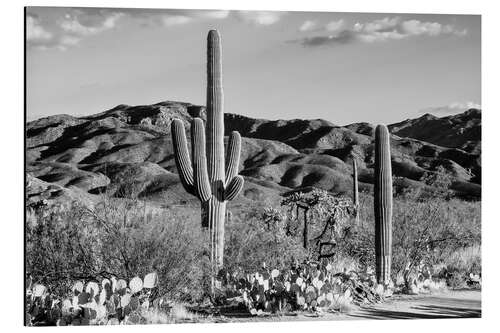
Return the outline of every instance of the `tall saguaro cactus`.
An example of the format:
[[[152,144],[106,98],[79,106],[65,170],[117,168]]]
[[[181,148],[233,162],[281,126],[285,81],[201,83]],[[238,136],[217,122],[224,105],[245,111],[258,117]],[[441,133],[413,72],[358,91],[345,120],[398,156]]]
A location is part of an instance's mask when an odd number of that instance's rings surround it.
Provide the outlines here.
[[[375,133],[375,173],[374,196],[375,232],[376,275],[378,283],[386,285],[390,284],[391,261],[392,249],[391,251],[392,239],[392,177],[391,164],[390,139],[388,130],[385,125],[377,125]]]
[[[221,38],[217,30],[210,30],[207,39],[207,107],[206,136],[203,120],[199,118],[194,118],[191,123],[191,140],[192,162],[189,155],[184,126],[181,120],[175,119],[171,125],[172,138],[176,163],[181,181],[186,191],[198,197],[201,203],[202,226],[210,231],[211,257],[217,271],[223,266],[224,228],[226,212],[226,202],[235,198],[242,189],[244,181],[243,177],[238,175],[238,171],[241,147],[241,138],[239,132],[233,131],[229,137],[226,159],[224,155],[224,122],[222,76],[221,51]]]

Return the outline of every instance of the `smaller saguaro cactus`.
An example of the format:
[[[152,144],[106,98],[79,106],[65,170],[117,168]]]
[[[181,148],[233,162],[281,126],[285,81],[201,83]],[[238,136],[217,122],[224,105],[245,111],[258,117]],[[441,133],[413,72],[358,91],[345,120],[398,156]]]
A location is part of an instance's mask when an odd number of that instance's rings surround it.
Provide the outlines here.
[[[375,173],[374,196],[375,232],[376,275],[378,284],[389,285],[390,281],[392,246],[392,174],[391,167],[390,136],[386,125],[377,125],[375,133]]]
[[[355,211],[355,215],[356,223],[358,223],[359,219],[359,201],[358,182],[358,178],[357,163],[355,158],[353,157],[352,161],[353,175],[353,203]]]
[[[307,249],[308,247],[309,238],[308,231],[309,227],[308,220],[309,207],[305,206],[301,206],[302,210],[303,208],[304,218],[303,237],[303,245],[304,249]]]

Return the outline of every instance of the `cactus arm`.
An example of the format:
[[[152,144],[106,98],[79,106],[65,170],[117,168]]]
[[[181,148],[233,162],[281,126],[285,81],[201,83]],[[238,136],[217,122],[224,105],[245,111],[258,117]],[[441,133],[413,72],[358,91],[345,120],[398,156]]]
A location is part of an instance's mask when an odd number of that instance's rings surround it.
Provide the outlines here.
[[[221,51],[221,38],[217,30],[210,30],[207,37],[207,124],[207,164],[209,179],[214,187],[213,192],[217,192],[218,181],[225,182],[224,147],[224,122],[222,76]]]
[[[238,131],[233,131],[229,136],[227,152],[226,161],[226,175],[225,184],[227,185],[238,173],[240,159],[241,147],[241,137]]]
[[[196,191],[194,187],[193,168],[192,170],[191,161],[189,155],[185,131],[184,126],[182,121],[178,119],[174,119],[171,124],[171,129],[175,160],[181,182],[186,191],[192,195],[196,195]]]
[[[243,187],[244,183],[244,179],[242,176],[238,175],[234,177],[233,177],[225,189],[224,198],[227,202],[232,200],[239,194]]]
[[[193,160],[193,165],[194,185],[197,194],[201,201],[208,201],[211,196],[211,189],[207,171],[207,163],[205,151],[205,134],[203,121],[199,118],[193,118],[191,125],[192,152]]]

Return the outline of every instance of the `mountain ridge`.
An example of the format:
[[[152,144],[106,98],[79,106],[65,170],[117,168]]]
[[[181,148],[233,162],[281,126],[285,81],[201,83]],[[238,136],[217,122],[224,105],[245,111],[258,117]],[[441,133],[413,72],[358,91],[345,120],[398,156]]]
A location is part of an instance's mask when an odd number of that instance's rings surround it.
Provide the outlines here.
[[[173,118],[180,118],[185,124],[188,137],[190,120],[194,117],[205,117],[205,107],[183,102],[165,101],[150,105],[131,106],[122,104],[97,114],[81,117],[66,115],[55,115],[28,122],[26,126],[26,168],[29,175],[40,180],[40,184],[51,184],[69,189],[74,188],[92,195],[105,191],[116,196],[123,195],[125,182],[133,180],[131,185],[140,197],[154,199],[161,195],[168,197],[171,203],[192,200],[181,190],[174,161],[169,126]],[[348,194],[351,188],[352,158],[358,162],[360,186],[361,190],[370,191],[373,180],[373,125],[368,123],[355,123],[341,127],[322,119],[266,120],[225,113],[225,133],[236,130],[243,136],[240,172],[247,180],[243,193],[238,200],[242,202],[260,200],[268,195],[277,196],[284,191],[313,186],[341,194]],[[392,163],[397,192],[409,187],[426,187],[420,180],[424,175],[431,174],[441,166],[453,180],[452,188],[459,195],[480,200],[481,191],[480,132],[481,110],[470,110],[462,114],[442,118],[426,116],[389,125],[391,132]],[[419,130],[426,120],[432,123],[432,128],[439,128],[440,136]],[[447,147],[434,142],[443,142]],[[462,138],[460,132],[468,134]]]

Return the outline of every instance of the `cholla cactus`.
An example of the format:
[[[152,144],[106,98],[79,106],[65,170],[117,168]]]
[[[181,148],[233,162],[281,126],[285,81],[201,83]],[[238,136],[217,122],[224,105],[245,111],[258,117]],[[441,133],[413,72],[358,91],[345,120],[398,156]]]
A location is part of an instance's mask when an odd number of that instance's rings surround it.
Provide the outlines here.
[[[221,62],[221,39],[219,34],[215,29],[208,32],[207,45],[207,118],[206,128],[207,136],[205,143],[205,128],[202,118],[193,118],[191,125],[191,136],[192,162],[189,156],[183,122],[177,119],[172,122],[171,129],[176,163],[181,181],[186,191],[198,197],[201,202],[202,220],[202,226],[209,229],[211,242],[211,258],[216,271],[223,266],[224,229],[226,210],[226,202],[235,198],[243,187],[244,179],[238,173],[241,145],[241,138],[239,133],[234,131],[230,134],[226,160],[224,156],[224,122]]]
[[[297,211],[296,215],[297,221],[299,217],[299,209],[303,209],[304,215],[303,242],[303,247],[307,249],[309,241],[309,234],[308,230],[309,226],[308,220],[309,212],[313,212],[320,220],[324,220],[325,224],[323,231],[319,236],[315,238],[316,240],[322,237],[329,228],[337,232],[340,230],[342,225],[348,216],[352,214],[353,205],[351,199],[344,197],[331,195],[328,191],[315,188],[309,192],[296,192],[285,196],[281,202],[281,206],[288,206],[292,214],[294,209]]]
[[[375,173],[374,196],[375,232],[376,276],[378,283],[385,285],[390,284],[392,233],[392,177],[391,164],[390,139],[388,130],[385,125],[377,125],[375,133]]]
[[[272,207],[266,207],[262,215],[263,220],[269,225],[279,222],[283,221],[286,217],[286,215],[279,210]]]

